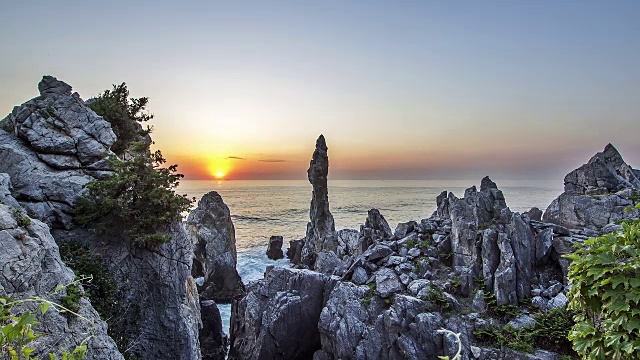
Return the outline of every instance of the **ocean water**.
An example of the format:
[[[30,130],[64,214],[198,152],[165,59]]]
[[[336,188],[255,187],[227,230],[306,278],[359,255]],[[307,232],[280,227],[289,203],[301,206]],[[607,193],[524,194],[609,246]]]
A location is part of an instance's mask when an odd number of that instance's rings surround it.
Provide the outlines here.
[[[303,238],[309,218],[309,211],[312,189],[307,180],[279,181],[182,180],[177,191],[199,200],[205,193],[214,190],[220,194],[230,210],[236,231],[236,243],[238,251],[237,269],[245,284],[261,278],[267,265],[288,266],[288,259],[275,261],[267,259],[265,252],[269,237],[275,235],[284,236],[283,251],[288,247],[288,241]],[[369,209],[376,207],[387,220],[393,230],[398,223],[413,220],[419,221],[430,216],[436,208],[436,197],[443,191],[449,191],[461,198],[465,189],[474,185],[479,188],[479,180],[370,181],[352,180],[330,181],[329,186],[330,210],[334,217],[336,230],[347,228],[357,229],[364,223]],[[562,181],[495,181],[505,196],[507,204],[513,211],[524,212],[535,206],[544,211],[551,201],[562,192]],[[220,305],[224,330],[229,328],[230,305]]]

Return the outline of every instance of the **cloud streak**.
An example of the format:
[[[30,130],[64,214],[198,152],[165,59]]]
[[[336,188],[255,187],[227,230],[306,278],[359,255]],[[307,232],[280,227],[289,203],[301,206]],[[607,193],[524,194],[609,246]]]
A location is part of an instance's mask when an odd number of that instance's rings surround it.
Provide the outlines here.
[[[245,158],[234,156],[229,156],[227,157],[226,158],[226,159],[239,160],[246,160]]]

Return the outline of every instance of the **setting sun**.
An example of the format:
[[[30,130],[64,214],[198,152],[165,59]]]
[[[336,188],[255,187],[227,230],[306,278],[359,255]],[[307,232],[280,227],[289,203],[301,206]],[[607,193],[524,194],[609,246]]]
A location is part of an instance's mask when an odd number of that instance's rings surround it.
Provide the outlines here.
[[[215,177],[219,179],[220,179],[224,178],[225,174],[223,171],[218,170],[217,172],[216,170]]]

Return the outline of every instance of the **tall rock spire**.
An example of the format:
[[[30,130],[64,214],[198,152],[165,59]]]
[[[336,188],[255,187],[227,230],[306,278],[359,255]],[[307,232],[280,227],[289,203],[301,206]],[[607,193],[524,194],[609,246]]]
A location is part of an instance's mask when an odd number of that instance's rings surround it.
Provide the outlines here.
[[[308,223],[304,246],[302,252],[302,262],[307,265],[313,267],[317,253],[323,251],[329,250],[335,252],[337,248],[334,220],[329,208],[327,179],[329,162],[328,161],[327,147],[324,136],[320,135],[316,142],[316,147],[308,171],[308,178],[313,188],[310,209],[310,222]]]

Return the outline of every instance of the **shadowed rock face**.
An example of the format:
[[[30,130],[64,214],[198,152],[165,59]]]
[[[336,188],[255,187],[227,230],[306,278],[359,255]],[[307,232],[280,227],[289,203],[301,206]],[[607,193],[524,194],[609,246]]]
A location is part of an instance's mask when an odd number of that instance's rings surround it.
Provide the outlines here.
[[[232,304],[231,333],[231,347],[229,359],[252,359],[256,360],[285,359],[311,359],[314,352],[320,348],[320,335],[318,329],[318,323],[322,309],[336,281],[327,276],[308,270],[298,270],[273,267],[268,267],[264,278],[250,285],[246,295]]]
[[[310,222],[308,223],[304,246],[302,250],[302,260],[303,264],[314,267],[316,254],[322,251],[337,252],[337,241],[333,216],[331,214],[329,209],[328,190],[327,184],[328,166],[329,167],[326,142],[322,134],[316,141],[316,147],[308,171],[308,178],[313,187],[311,204],[310,209]]]
[[[219,302],[229,302],[242,291],[243,287],[240,277],[236,269],[237,258],[235,236],[235,229],[231,218],[229,209],[218,192],[213,191],[204,195],[198,203],[198,207],[190,213],[187,222],[191,239],[195,246],[194,277],[204,276],[204,284],[200,289],[201,297]]]
[[[60,303],[63,293],[54,293],[57,284],[68,285],[74,281],[75,275],[62,261],[57,246],[46,225],[37,219],[30,219],[30,225],[26,226],[19,225],[14,216],[14,211],[25,212],[9,194],[10,185],[7,174],[0,174],[0,224],[0,272],[0,294],[18,299],[30,296],[38,296],[54,302]],[[93,327],[89,322],[79,319],[70,320],[63,314],[59,313],[52,308],[42,317],[35,305],[18,307],[17,311],[29,310],[38,315],[39,324],[33,329],[44,335],[33,341],[32,346],[36,351],[31,355],[35,358],[48,358],[47,353],[52,350],[60,358],[60,352],[52,349],[57,349],[71,351],[91,335],[88,344],[87,359],[123,359],[112,339],[107,334],[107,325],[100,318],[87,298],[82,298],[79,303],[79,313],[94,323]]]
[[[603,151],[593,156],[587,163],[566,175],[565,180],[565,191],[549,205],[543,216],[543,221],[550,222],[573,229],[581,229],[586,228],[601,233],[606,232],[607,229],[613,229],[616,222],[626,219],[637,218],[640,214],[639,210],[625,211],[627,207],[634,205],[640,188],[640,180],[636,171],[623,161],[621,156],[612,144],[608,144]]]

